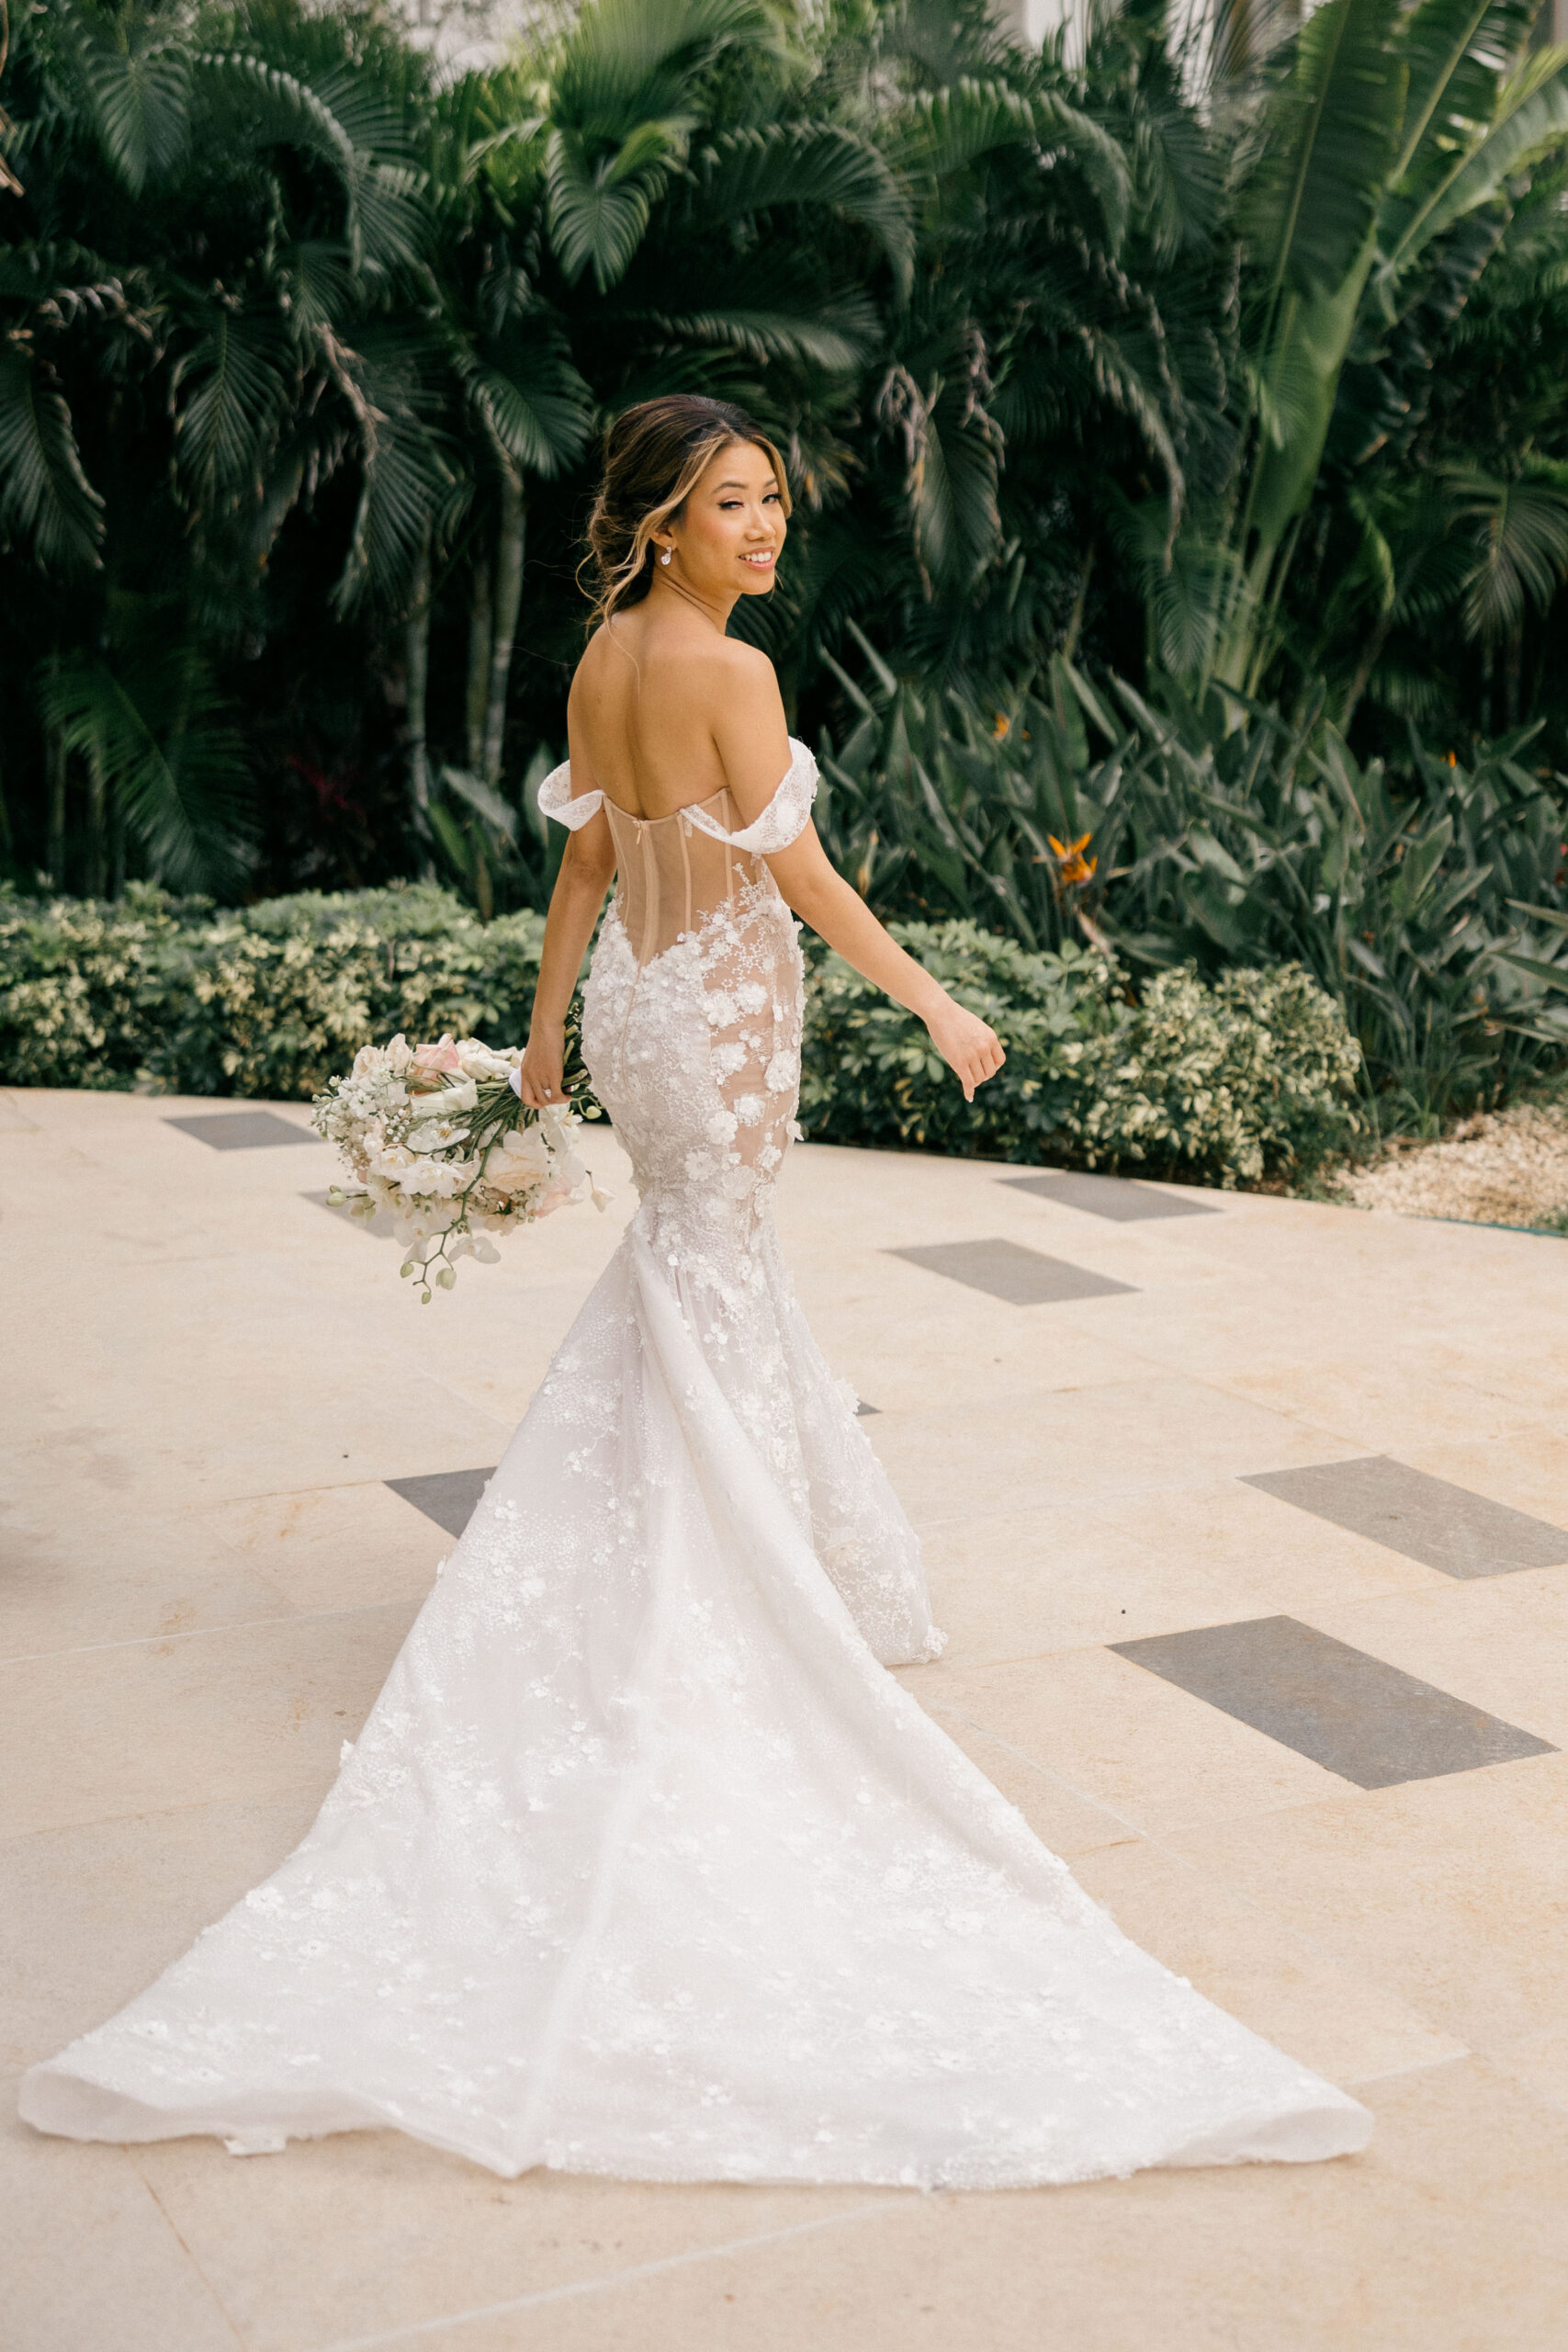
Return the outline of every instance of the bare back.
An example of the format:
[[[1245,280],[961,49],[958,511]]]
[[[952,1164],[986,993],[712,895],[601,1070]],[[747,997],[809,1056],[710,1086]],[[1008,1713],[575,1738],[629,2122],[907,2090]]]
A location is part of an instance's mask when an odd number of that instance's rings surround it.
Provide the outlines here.
[[[758,650],[722,636],[704,616],[643,605],[619,614],[595,632],[575,673],[569,704],[569,731],[574,790],[599,789],[624,813],[648,821],[704,801],[728,786],[743,820],[761,812],[789,763],[790,752],[783,706],[771,663]]]

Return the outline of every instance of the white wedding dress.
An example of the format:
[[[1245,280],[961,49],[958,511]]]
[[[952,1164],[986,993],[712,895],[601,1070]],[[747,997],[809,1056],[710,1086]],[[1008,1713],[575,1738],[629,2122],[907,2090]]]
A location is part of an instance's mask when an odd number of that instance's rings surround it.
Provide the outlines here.
[[[608,806],[620,874],[585,994],[584,1056],[636,1171],[641,1207],[564,1343],[302,1846],[123,2012],[26,2076],[21,2113],[43,2131],[120,2142],[211,2132],[245,2154],[302,2136],[389,2125],[510,2177],[537,2165],[649,2179],[886,2183],[967,2188],[1079,2180],[1155,2165],[1330,2157],[1362,2145],[1371,2120],[1357,2102],[1250,2033],[1133,1945],[885,1668],[938,1654],[915,1537],[795,1305],[769,1212],[796,1102],[803,1004],[797,931],[761,858],[802,831],[817,786],[800,746],[764,816],[742,829],[728,794],[648,823]],[[601,807],[558,769],[543,805],[574,827]]]

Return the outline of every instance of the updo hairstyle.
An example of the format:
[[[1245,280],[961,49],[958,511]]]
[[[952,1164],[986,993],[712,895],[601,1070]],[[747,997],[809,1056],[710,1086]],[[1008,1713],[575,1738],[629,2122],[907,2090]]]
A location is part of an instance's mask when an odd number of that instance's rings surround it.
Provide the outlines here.
[[[718,451],[739,441],[761,449],[772,464],[785,516],[792,508],[784,467],[776,448],[743,410],[727,402],[697,395],[673,394],[635,405],[616,418],[606,435],[604,474],[586,532],[595,592],[590,628],[645,599],[651,585],[656,557],[652,534],[680,513],[694,486]]]

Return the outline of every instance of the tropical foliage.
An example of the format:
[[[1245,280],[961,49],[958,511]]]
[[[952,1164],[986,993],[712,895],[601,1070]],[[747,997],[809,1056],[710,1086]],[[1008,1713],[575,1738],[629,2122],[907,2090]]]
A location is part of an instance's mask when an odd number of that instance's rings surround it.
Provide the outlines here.
[[[1032,951],[1086,938],[1114,950],[1135,974],[1189,960],[1209,973],[1287,961],[1312,972],[1359,1041],[1371,1125],[1427,1122],[1501,1096],[1523,1074],[1561,1058],[1568,1043],[1568,848],[1563,836],[1564,779],[1529,765],[1531,729],[1482,750],[1472,761],[1433,757],[1412,731],[1399,794],[1382,759],[1358,760],[1323,712],[1324,688],[1294,720],[1213,689],[1202,712],[1172,695],[1162,713],[1122,683],[1101,692],[1058,657],[1043,686],[985,716],[957,694],[926,695],[872,657],[868,692],[845,680],[860,718],[840,745],[823,744],[826,790],[818,820],[835,859],[883,915],[952,916],[984,909],[984,920]]]
[[[544,901],[556,860],[533,790],[557,752],[582,609],[571,585],[598,430],[621,405],[687,387],[745,401],[785,448],[798,503],[778,592],[739,616],[774,654],[796,729],[830,752],[829,831],[875,903],[911,917],[975,917],[1037,953],[1098,934],[1134,971],[1300,961],[1345,1011],[1383,1113],[1440,1114],[1558,1048],[1568,691],[1551,657],[1568,550],[1568,53],[1542,46],[1531,0],[1330,0],[1315,9],[1094,0],[1084,40],[1022,51],[976,0],[582,0],[490,69],[444,76],[377,4],[313,10],[299,0],[55,0],[14,20],[0,137],[0,867],[24,887],[114,896],[140,878],[228,899],[440,875],[485,917]]]

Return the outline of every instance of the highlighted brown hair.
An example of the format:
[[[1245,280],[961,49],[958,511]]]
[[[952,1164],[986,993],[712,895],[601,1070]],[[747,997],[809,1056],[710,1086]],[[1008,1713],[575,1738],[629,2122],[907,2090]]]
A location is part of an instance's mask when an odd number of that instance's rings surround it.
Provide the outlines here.
[[[776,448],[745,413],[730,403],[695,395],[669,395],[628,408],[615,421],[606,437],[604,473],[586,532],[595,590],[590,628],[645,598],[651,584],[654,565],[653,533],[679,514],[695,483],[717,452],[739,441],[762,450],[772,465],[786,517],[792,505],[784,465]]]

